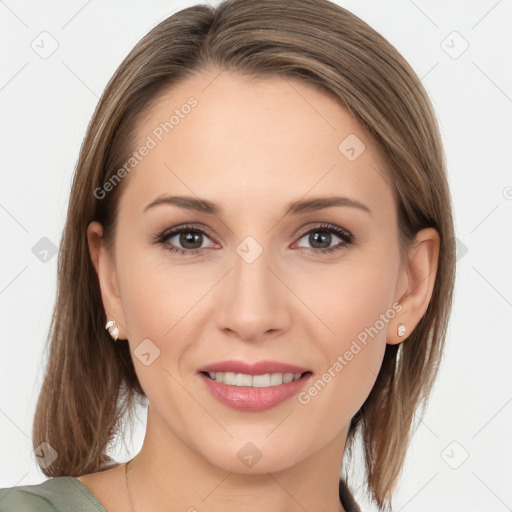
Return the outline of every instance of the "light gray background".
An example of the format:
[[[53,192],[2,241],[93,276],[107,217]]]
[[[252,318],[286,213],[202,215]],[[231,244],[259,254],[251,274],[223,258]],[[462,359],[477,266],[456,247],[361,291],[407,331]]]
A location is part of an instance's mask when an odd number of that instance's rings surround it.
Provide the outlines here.
[[[512,110],[511,32],[512,6],[510,0],[455,1],[395,0],[388,2],[354,0],[337,2],[362,18],[393,43],[415,69],[431,97],[439,119],[447,156],[459,247],[456,294],[445,359],[429,407],[413,439],[394,506],[396,511],[512,510],[511,418],[512,414],[510,372],[512,312],[511,227],[512,213],[511,132]],[[58,246],[66,215],[71,178],[88,121],[106,83],[132,46],[164,17],[197,2],[76,0],[64,2],[0,1],[2,65],[0,69],[2,184],[0,196],[0,218],[3,248],[0,281],[1,340],[0,375],[0,487],[38,483],[47,478],[36,468],[30,440],[34,407],[42,375],[43,349],[56,292],[56,255],[40,253],[43,236]],[[141,421],[113,454],[120,462],[132,457],[141,446],[146,416],[141,410]],[[359,489],[357,496],[366,511],[365,503]],[[50,55],[43,54],[58,44],[58,48]]]

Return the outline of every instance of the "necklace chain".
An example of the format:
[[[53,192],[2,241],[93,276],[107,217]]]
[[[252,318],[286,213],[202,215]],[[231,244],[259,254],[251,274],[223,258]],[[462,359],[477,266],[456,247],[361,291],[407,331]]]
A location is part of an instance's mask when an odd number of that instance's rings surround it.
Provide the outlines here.
[[[134,512],[135,512],[135,508],[133,502],[130,492],[128,481],[128,466],[132,461],[133,459],[125,463],[125,478],[127,490],[131,505],[131,511]]]

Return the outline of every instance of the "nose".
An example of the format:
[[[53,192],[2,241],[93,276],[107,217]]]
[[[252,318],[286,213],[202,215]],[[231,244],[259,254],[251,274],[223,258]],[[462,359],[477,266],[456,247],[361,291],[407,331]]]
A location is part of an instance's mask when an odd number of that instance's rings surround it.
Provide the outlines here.
[[[290,298],[290,292],[279,277],[279,264],[271,261],[270,252],[265,250],[253,261],[244,255],[243,247],[239,247],[239,252],[235,252],[232,259],[232,269],[224,279],[216,294],[215,314],[218,328],[228,335],[236,337],[246,341],[257,341],[277,336],[288,329],[291,323]]]

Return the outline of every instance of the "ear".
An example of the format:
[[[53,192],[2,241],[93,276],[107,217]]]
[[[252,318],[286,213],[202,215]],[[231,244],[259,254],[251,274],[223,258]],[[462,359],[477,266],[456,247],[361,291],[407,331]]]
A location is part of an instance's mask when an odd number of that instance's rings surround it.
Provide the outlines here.
[[[115,262],[113,257],[106,249],[103,242],[103,226],[99,223],[94,221],[89,224],[87,230],[87,234],[90,256],[98,277],[103,305],[107,320],[115,320],[119,331],[118,340],[127,339],[128,337],[123,309],[118,286]]]
[[[391,330],[388,334],[387,343],[392,344],[397,344],[403,341],[410,335],[425,313],[431,298],[435,281],[438,262],[440,241],[438,232],[433,228],[425,228],[417,233],[415,241],[409,251],[407,263],[401,267],[395,299],[403,308],[395,317],[395,322],[390,325]],[[399,323],[405,324],[405,336],[398,336],[397,327]]]

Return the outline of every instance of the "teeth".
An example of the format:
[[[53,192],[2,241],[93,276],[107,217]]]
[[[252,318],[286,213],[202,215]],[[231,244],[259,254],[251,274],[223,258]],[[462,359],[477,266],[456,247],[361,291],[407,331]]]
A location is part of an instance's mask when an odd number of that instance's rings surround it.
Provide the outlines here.
[[[259,387],[266,387],[275,386],[292,382],[297,380],[303,375],[300,373],[292,374],[294,373],[277,373],[261,375],[252,375],[230,372],[208,372],[209,376],[214,380],[230,385],[238,386]]]

